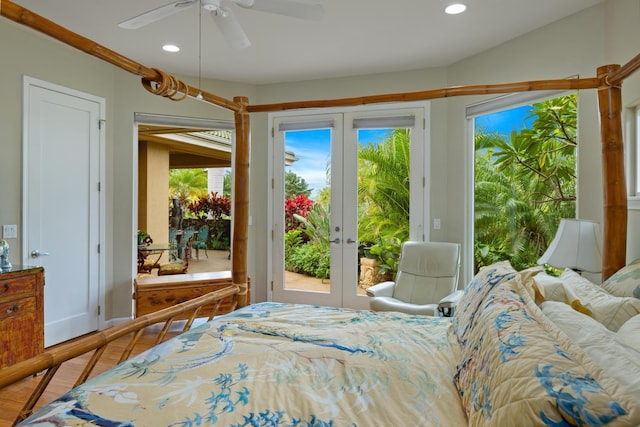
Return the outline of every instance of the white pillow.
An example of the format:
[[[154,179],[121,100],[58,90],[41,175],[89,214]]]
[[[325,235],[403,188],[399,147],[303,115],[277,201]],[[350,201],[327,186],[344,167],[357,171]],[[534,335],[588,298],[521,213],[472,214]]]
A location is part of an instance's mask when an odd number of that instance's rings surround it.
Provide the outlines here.
[[[559,301],[566,302],[565,297],[565,293],[562,281],[558,277],[552,276],[544,272],[542,272],[533,277],[535,288],[541,296],[543,300]]]
[[[631,347],[640,352],[640,315],[636,315],[623,324],[619,329],[617,333],[621,340],[627,345]]]
[[[577,345],[610,377],[614,379],[619,383],[636,398],[640,400],[640,352],[626,345],[618,334],[607,329],[600,323],[586,315],[575,310],[565,303],[553,301],[548,301],[541,303],[540,307],[544,314]]]
[[[611,295],[599,286],[591,282],[571,269],[567,269],[558,277],[562,282],[565,289],[565,295],[566,301],[576,309],[585,313],[601,323],[609,329],[615,332],[628,320],[632,317],[640,313],[640,300],[632,297],[619,297]]]

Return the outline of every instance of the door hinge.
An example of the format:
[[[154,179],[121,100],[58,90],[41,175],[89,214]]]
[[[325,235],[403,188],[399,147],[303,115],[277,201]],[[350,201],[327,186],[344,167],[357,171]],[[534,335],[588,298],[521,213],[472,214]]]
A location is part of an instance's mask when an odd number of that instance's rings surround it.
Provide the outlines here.
[[[426,178],[424,175],[422,178],[422,186],[423,188],[426,187]]]
[[[97,185],[97,191],[100,192],[101,192],[101,182],[98,182]]]
[[[272,228],[271,233],[271,239],[274,240],[275,238],[275,232]]]
[[[274,288],[274,284],[273,279],[270,283],[271,292],[273,292]]]
[[[422,125],[423,123],[423,130],[426,129],[426,118],[423,118]]]
[[[98,316],[100,316],[101,312],[101,307],[102,306],[98,305],[98,311],[97,309],[98,313]]]
[[[275,181],[273,177],[271,180],[272,189],[276,188],[275,187]]]
[[[97,253],[100,254],[101,252],[101,244],[98,244],[97,247]]]
[[[272,127],[271,132],[272,139],[275,135],[275,132],[274,127]]]
[[[100,130],[102,129],[102,125],[107,123],[105,119],[99,119],[98,121],[98,125]]]

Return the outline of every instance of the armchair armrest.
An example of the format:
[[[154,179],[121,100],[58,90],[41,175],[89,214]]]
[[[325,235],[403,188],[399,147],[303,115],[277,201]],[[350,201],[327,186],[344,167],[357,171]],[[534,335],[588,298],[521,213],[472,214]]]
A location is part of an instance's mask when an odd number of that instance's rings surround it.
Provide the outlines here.
[[[382,282],[372,286],[366,289],[367,296],[372,297],[392,297],[394,288],[395,287],[395,283],[391,281]]]
[[[438,306],[438,310],[441,315],[445,317],[451,317],[454,315],[455,309],[464,292],[463,290],[457,290],[440,300]]]

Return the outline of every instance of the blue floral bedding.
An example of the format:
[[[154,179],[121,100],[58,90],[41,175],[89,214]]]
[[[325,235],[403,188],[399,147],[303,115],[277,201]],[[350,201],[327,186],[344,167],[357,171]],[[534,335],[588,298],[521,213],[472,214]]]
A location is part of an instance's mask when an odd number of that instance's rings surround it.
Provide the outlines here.
[[[262,303],[244,308],[197,327],[149,350],[107,371],[44,407],[20,425],[27,426],[45,425],[156,426],[197,426],[208,425],[243,426],[467,426],[467,420],[454,383],[460,348],[449,319],[309,306]]]

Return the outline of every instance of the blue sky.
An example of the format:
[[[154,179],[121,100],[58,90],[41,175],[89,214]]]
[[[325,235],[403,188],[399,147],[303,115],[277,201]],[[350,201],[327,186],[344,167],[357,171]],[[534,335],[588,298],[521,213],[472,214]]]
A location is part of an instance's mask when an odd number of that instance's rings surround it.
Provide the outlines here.
[[[286,150],[293,151],[299,160],[287,168],[306,180],[309,188],[313,189],[311,198],[317,196],[318,192],[327,185],[327,173],[330,145],[331,129],[292,131],[287,131],[285,138]],[[508,137],[513,130],[518,131],[530,126],[534,119],[524,120],[529,114],[530,106],[523,106],[499,112],[477,117],[475,123],[476,129],[481,129],[488,133],[498,133]],[[388,129],[374,129],[370,130],[362,129],[358,133],[360,143],[380,142],[392,131]]]
[[[519,131],[526,127],[530,127],[535,118],[533,118],[526,120],[525,119],[530,113],[531,106],[528,105],[477,117],[475,123],[476,129],[483,130],[487,133],[500,133],[498,134],[509,136],[513,130]]]
[[[294,172],[299,176],[305,179],[309,188],[313,189],[311,198],[317,195],[319,191],[327,185],[327,174],[330,146],[331,129],[326,129],[295,131],[290,131],[286,132],[285,141],[286,149],[295,153],[295,156],[299,159],[286,169]],[[364,130],[359,130],[359,137],[360,143],[377,142],[383,140],[390,130],[384,129]]]

